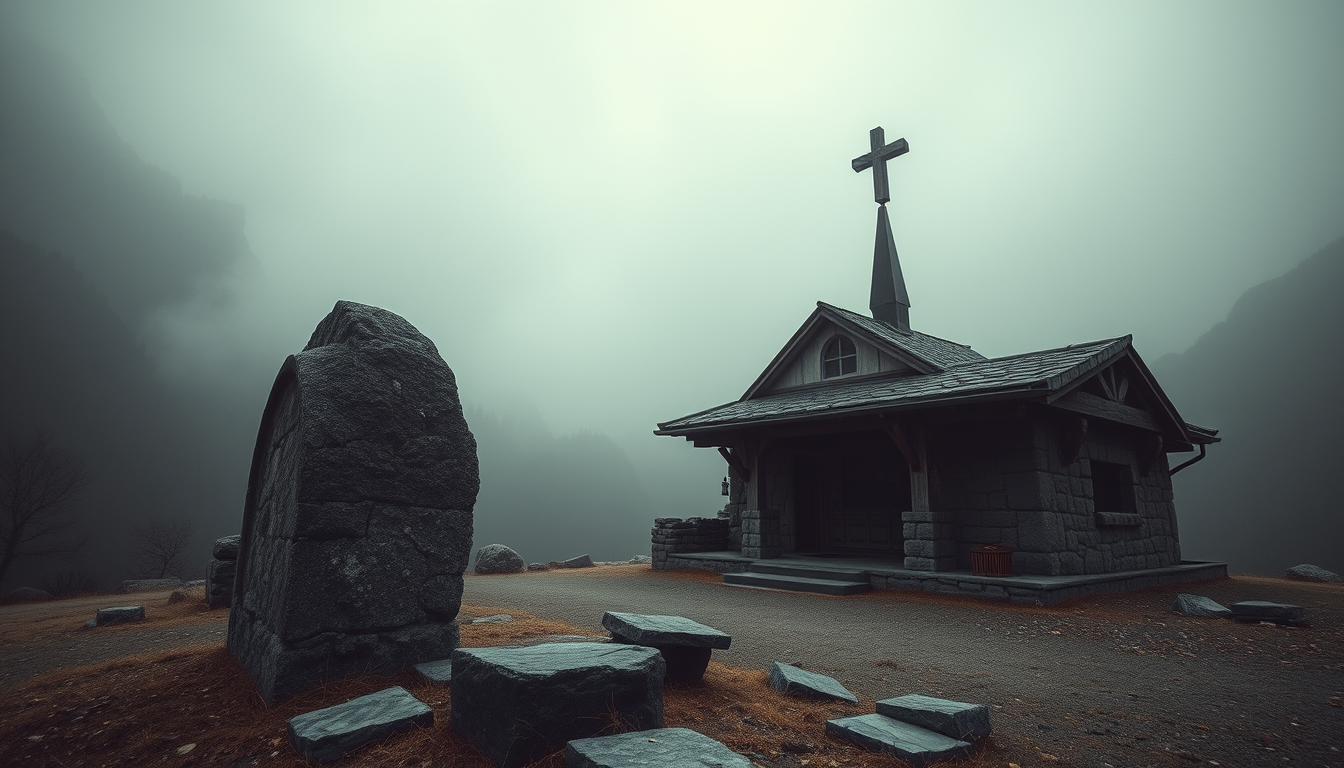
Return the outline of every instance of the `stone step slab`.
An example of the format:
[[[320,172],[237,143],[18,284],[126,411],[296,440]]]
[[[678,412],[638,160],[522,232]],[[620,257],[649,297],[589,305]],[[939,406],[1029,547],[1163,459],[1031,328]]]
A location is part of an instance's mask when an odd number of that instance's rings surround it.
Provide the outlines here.
[[[769,673],[770,684],[776,691],[805,698],[843,700],[857,705],[858,698],[834,678],[805,670],[798,667],[780,662],[774,662]]]
[[[452,678],[452,659],[442,659],[413,665],[414,670],[422,677],[434,683],[443,684],[450,683]]]
[[[989,734],[992,728],[989,706],[954,701],[914,694],[877,701],[876,712],[891,718],[934,731],[951,738],[963,741],[975,741]]]
[[[973,745],[936,732],[880,714],[868,714],[830,720],[826,721],[826,732],[852,742],[868,750],[885,752],[907,761],[918,768],[932,762],[968,756]]]
[[[338,705],[298,715],[288,721],[290,743],[307,759],[322,762],[334,761],[361,745],[418,727],[426,727],[433,724],[433,710],[398,685],[387,689],[353,699]]]
[[[459,649],[452,654],[453,700],[450,713],[452,729],[503,768],[525,765],[563,748],[568,741],[601,735],[616,721],[638,730],[663,727],[662,689],[666,666],[662,656],[655,648],[624,644],[575,642]]]
[[[684,617],[676,616],[605,612],[602,621],[603,627],[626,642],[637,645],[651,646],[674,645],[725,650],[730,647],[731,638],[728,634]]]
[[[126,606],[98,609],[94,622],[95,626],[103,626],[130,622],[141,621],[145,620],[145,610],[143,606]]]
[[[831,595],[859,594],[871,591],[871,583],[867,581],[855,581],[766,573],[742,572],[724,574],[723,583],[728,586],[760,588]]]
[[[1302,625],[1306,624],[1306,609],[1299,606],[1263,601],[1242,601],[1229,606],[1232,618],[1238,621],[1265,621],[1283,624]]]
[[[1231,610],[1210,598],[1189,594],[1178,594],[1172,608],[1174,612],[1185,615],[1200,617],[1227,618],[1232,615]]]
[[[718,741],[686,728],[664,728],[600,737],[572,740],[565,747],[564,768],[752,768],[752,763],[745,757],[733,751]]]

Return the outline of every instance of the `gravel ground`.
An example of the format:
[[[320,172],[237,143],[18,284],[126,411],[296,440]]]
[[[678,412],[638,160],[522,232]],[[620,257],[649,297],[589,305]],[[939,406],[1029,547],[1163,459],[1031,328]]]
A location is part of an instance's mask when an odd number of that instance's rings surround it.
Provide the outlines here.
[[[1042,764],[1063,763],[1085,766],[1344,766],[1344,587],[1245,577],[1076,601],[1047,608],[1024,608],[886,592],[840,598],[726,587],[712,579],[670,576],[634,567],[583,573],[564,572],[466,578],[465,602],[511,608],[596,629],[605,610],[684,615],[733,635],[732,649],[714,652],[717,662],[762,670],[778,659],[830,674],[868,701],[915,692],[992,705],[997,729],[1037,748]],[[1248,599],[1278,600],[1308,607],[1311,628],[1285,628],[1179,616],[1168,611],[1177,592],[1203,594],[1225,604]]]
[[[708,574],[665,574],[638,566],[467,578],[464,600],[488,613],[515,610],[598,630],[603,610],[685,615],[732,634],[733,648],[714,652],[717,662],[761,670],[777,659],[835,676],[867,701],[908,693],[922,693],[991,704],[997,731],[1040,758],[1026,765],[1129,766],[1344,766],[1344,587],[1247,577],[1082,600],[1046,608],[1025,608],[889,592],[839,598],[725,587]],[[152,612],[167,599],[167,592],[0,607],[0,693],[43,673],[135,654],[225,641],[227,611],[214,611],[149,623],[84,631],[68,618],[72,605],[92,616],[96,608],[128,603],[145,604]],[[1308,607],[1312,627],[1285,628],[1179,616],[1167,610],[1178,591],[1205,595],[1225,604],[1247,599],[1279,600]],[[796,768],[804,758],[783,753],[761,765]]]

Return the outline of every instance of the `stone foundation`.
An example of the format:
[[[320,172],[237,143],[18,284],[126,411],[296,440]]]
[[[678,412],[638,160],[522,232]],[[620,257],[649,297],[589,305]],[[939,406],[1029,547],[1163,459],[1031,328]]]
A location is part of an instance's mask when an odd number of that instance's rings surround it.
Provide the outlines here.
[[[729,548],[730,520],[725,518],[707,518],[693,517],[685,520],[678,518],[656,518],[651,532],[652,542],[652,565],[654,569],[670,569],[684,566],[668,564],[669,559],[680,553],[723,551]]]

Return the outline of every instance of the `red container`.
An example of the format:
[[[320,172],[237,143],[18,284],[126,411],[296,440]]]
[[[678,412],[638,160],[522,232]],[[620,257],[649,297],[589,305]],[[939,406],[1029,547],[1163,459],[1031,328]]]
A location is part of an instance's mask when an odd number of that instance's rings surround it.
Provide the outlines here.
[[[970,554],[972,570],[975,575],[996,577],[1013,576],[1012,557],[1012,549],[999,545],[986,545],[972,549]]]

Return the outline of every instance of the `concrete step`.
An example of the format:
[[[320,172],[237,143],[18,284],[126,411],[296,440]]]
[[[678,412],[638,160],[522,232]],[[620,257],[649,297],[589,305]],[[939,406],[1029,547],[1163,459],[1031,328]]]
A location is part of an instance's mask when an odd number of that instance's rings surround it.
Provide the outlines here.
[[[871,590],[871,584],[867,581],[842,580],[777,574],[757,573],[749,571],[741,573],[728,573],[724,575],[723,584],[733,586],[763,588],[834,595],[843,595],[863,593]]]
[[[863,570],[828,567],[816,567],[801,565],[765,563],[757,561],[752,563],[750,567],[750,572],[756,573],[853,582],[867,582],[867,577]]]

